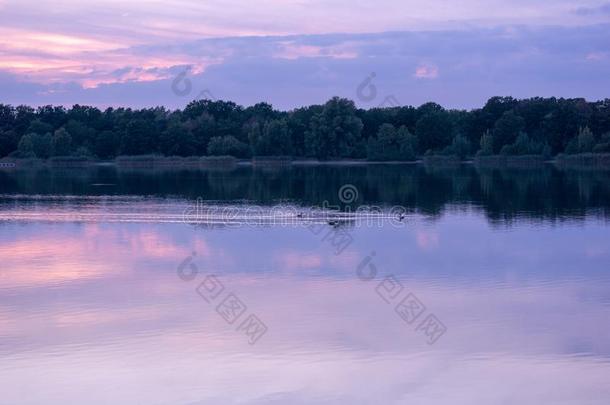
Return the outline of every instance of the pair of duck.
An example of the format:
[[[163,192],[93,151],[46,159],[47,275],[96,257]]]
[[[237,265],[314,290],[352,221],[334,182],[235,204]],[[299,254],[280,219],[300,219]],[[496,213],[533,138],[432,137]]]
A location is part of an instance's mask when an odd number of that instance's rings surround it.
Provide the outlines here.
[[[329,220],[328,223],[331,226],[335,227],[339,225],[339,221],[337,220]],[[405,216],[404,214],[399,214],[398,217],[399,221],[401,221],[402,222],[404,220]],[[303,218],[303,214],[301,213],[300,213],[296,215],[299,218]]]
[[[334,220],[329,220],[328,223],[329,225],[334,226],[338,226],[339,222],[340,221]],[[298,218],[302,218],[304,217],[303,213],[299,213],[295,216]]]

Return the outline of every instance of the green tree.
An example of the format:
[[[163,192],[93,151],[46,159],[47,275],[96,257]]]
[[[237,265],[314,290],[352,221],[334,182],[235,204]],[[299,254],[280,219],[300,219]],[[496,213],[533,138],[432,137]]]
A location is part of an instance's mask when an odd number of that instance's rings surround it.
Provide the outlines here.
[[[544,116],[543,120],[539,125],[541,129],[541,139],[548,143],[552,148],[554,153],[560,153],[566,148],[571,139],[573,139],[578,132],[578,128],[585,125],[588,121],[587,117],[589,108],[583,99],[557,99],[548,113]]]
[[[17,134],[21,136],[28,132],[27,130],[31,123],[36,118],[35,111],[32,107],[22,105],[15,108],[14,123],[14,129]]]
[[[91,153],[90,149],[84,146],[79,146],[74,153],[75,156],[82,157],[92,157],[92,153]]]
[[[40,119],[36,119],[32,121],[27,129],[27,133],[43,134],[48,133],[52,133],[54,130],[53,126],[47,123],[40,120]]]
[[[504,145],[501,150],[501,155],[530,155],[551,154],[547,148],[545,151],[545,146],[549,145],[544,145],[530,138],[525,132],[521,132],[518,136],[514,143],[508,145]]]
[[[588,126],[583,127],[579,128],[579,131],[577,139],[578,147],[578,151],[581,153],[585,153],[592,152],[595,145],[595,139],[593,134]]]
[[[370,137],[367,143],[367,159],[372,160],[382,161],[403,160],[411,161],[416,159],[417,139],[408,130],[404,125],[397,130],[392,124],[385,123],[380,126],[378,131],[376,137]]]
[[[575,154],[579,153],[578,138],[576,137],[571,139],[568,143],[565,148],[565,153],[568,154]]]
[[[45,135],[35,134],[32,138],[33,146],[33,150],[37,158],[46,159],[54,155],[53,144],[53,136],[49,133],[43,134]]]
[[[94,150],[95,155],[102,159],[108,159],[116,157],[118,152],[119,143],[119,139],[115,132],[109,130],[105,130],[97,134],[95,143]]]
[[[453,138],[452,143],[443,150],[443,154],[457,156],[461,159],[465,159],[470,152],[470,143],[466,137],[460,134],[458,134]]]
[[[19,155],[22,157],[37,157],[42,159],[46,159],[53,155],[53,139],[50,133],[42,135],[34,133],[30,133],[23,136],[20,141],[18,147]]]
[[[291,133],[285,119],[276,120],[278,119],[266,122],[263,129],[263,137],[267,139],[270,146],[271,146],[270,153],[272,155],[291,155],[293,151]]]
[[[382,160],[387,160],[382,157],[384,157],[382,148],[380,143],[376,137],[370,136],[367,142],[367,159],[373,161]]]
[[[201,115],[187,120],[184,124],[189,132],[193,135],[196,152],[197,155],[204,155],[207,151],[208,144],[212,136],[217,132],[216,127],[217,127],[215,117],[206,112]]]
[[[121,141],[121,154],[126,155],[135,155],[150,154],[157,151],[157,146],[154,135],[156,130],[152,122],[139,118],[127,123],[126,128]]]
[[[592,152],[599,153],[605,153],[610,152],[610,132],[608,132],[601,136],[600,140],[597,145],[596,144]]]
[[[209,140],[213,137],[232,136],[241,141],[247,141],[246,137],[240,132],[247,116],[244,112],[244,109],[232,102],[217,100],[197,100],[188,104],[182,113],[183,118],[189,123],[189,128],[195,138],[197,149],[197,153],[204,154],[206,150]],[[263,106],[259,106],[254,110],[258,111],[267,109]],[[238,138],[243,136],[243,140]]]
[[[379,127],[376,138],[370,137],[367,144],[367,158],[370,160],[383,160],[381,161],[398,160],[400,153],[400,146],[398,143],[397,132],[395,127],[391,124],[385,123]]]
[[[292,111],[288,114],[287,123],[292,136],[291,135],[295,155],[300,156],[306,156],[305,137],[309,129],[311,120],[314,115],[322,112],[324,106],[318,105],[314,105],[307,107],[299,108]]]
[[[61,127],[65,123],[66,119],[66,109],[62,106],[58,106],[46,105],[38,107],[36,112],[38,119],[44,123],[49,125],[49,128],[42,130],[34,130],[32,127],[30,130],[37,133],[42,134],[48,132],[52,134],[54,130]]]
[[[427,103],[417,108],[408,106],[387,108],[357,109],[351,101],[335,97],[323,105],[314,105],[286,112],[276,110],[269,104],[261,103],[245,108],[228,101],[197,100],[191,103],[183,110],[169,111],[162,107],[145,109],[111,108],[101,111],[94,107],[74,105],[69,111],[60,106],[43,106],[36,108],[0,104],[0,157],[18,151],[21,138],[26,134],[20,153],[46,156],[53,152],[64,155],[68,150],[92,151],[97,157],[110,158],[119,154],[142,154],[159,153],[170,155],[206,154],[211,137],[218,137],[214,147],[250,143],[254,154],[275,155],[314,156],[319,158],[374,157],[378,159],[413,159],[420,153],[458,153],[464,155],[465,137],[470,145],[481,144],[478,154],[509,153],[544,153],[546,157],[556,153],[610,152],[610,140],[601,134],[610,134],[610,99],[591,102],[581,99],[534,98],[519,100],[508,97],[492,97],[483,108],[471,110],[447,110],[435,103]],[[71,136],[71,148],[61,131],[54,135],[61,127]],[[401,135],[402,128],[415,134],[407,137]],[[246,157],[251,150],[241,151],[237,148],[237,152]],[[47,133],[51,134],[51,148],[48,143]]]
[[[480,118],[484,120],[485,127],[489,128],[490,127],[507,112],[513,109],[518,106],[518,100],[511,97],[504,97],[496,96],[490,98],[485,105],[481,110],[482,114]]]
[[[248,146],[244,143],[240,141],[233,136],[224,136],[222,137],[212,137],[209,142],[208,147],[208,154],[214,156],[221,156],[228,155],[242,158],[247,157],[248,153]]]
[[[526,133],[522,132],[518,136],[512,146],[512,154],[517,155],[523,155],[528,154],[530,147],[530,141],[529,137]]]
[[[96,133],[94,129],[88,127],[88,126],[81,122],[73,120],[69,120],[64,127],[71,136],[73,145],[77,147],[81,146],[85,146],[89,147],[95,144],[96,137]]]
[[[12,106],[0,103],[0,131],[4,130],[8,130],[14,128],[15,124],[15,110]]]
[[[25,134],[20,140],[18,146],[18,152],[20,157],[25,158],[32,158],[36,157],[34,150],[34,143],[33,138],[36,134]]]
[[[71,154],[72,150],[72,139],[70,135],[64,128],[59,128],[61,129],[56,130],[53,137],[53,148],[55,156],[66,156]]]
[[[261,156],[268,155],[271,147],[268,142],[268,139],[263,136],[262,127],[259,121],[255,121],[247,125],[247,135],[251,149],[253,155]]]
[[[497,152],[501,150],[503,146],[513,144],[517,137],[523,130],[525,126],[525,122],[523,118],[515,114],[514,111],[511,110],[504,113],[501,118],[497,120],[494,126],[493,132],[494,148],[494,152]]]
[[[444,108],[440,105],[436,103],[432,102],[428,102],[421,105],[417,108],[417,114],[418,118],[420,118],[428,114],[434,113],[445,112]]]
[[[291,132],[285,119],[273,120],[267,122],[261,127],[258,121],[251,124],[248,133],[248,138],[254,155],[261,156],[274,156],[291,155],[293,151]]]
[[[480,140],[480,149],[478,153],[480,155],[486,156],[491,155],[494,153],[493,146],[494,145],[493,136],[489,130],[487,130],[483,135]]]
[[[431,151],[440,150],[449,144],[452,138],[453,126],[449,114],[443,110],[441,111],[432,111],[425,114],[417,121],[415,131],[421,151],[433,150]]]
[[[545,143],[542,148],[541,153],[544,159],[548,160],[549,159],[552,157],[552,149],[549,145]]]
[[[305,148],[308,155],[324,159],[328,158],[343,157],[351,157],[361,139],[361,135],[363,126],[361,119],[356,116],[356,110],[353,101],[336,97],[334,97],[325,104],[322,111],[312,117],[309,130],[305,136]]]
[[[166,130],[161,133],[159,141],[160,152],[167,156],[191,156],[195,154],[196,150],[195,140],[191,132],[179,122],[173,120],[166,129]]]
[[[416,156],[418,148],[418,142],[416,136],[411,133],[406,126],[401,126],[397,132],[397,136],[399,145],[400,153],[400,160],[408,161],[412,161],[416,160]]]
[[[595,146],[595,139],[593,134],[588,127],[580,127],[578,131],[578,135],[570,140],[566,146],[565,151],[567,154],[571,154],[584,153],[592,152]]]
[[[18,144],[18,137],[15,131],[8,129],[10,130],[0,130],[0,158],[8,155],[17,150]]]

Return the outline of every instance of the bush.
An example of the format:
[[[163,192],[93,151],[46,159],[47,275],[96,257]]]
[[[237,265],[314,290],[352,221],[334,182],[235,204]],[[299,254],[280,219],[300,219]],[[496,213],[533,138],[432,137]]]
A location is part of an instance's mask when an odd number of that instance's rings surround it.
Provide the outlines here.
[[[46,159],[53,155],[53,139],[50,133],[42,135],[35,133],[30,133],[23,136],[19,142],[18,149],[20,157],[25,158],[37,158]]]
[[[610,133],[607,133],[603,135],[602,136],[599,143],[593,147],[593,152],[596,153],[603,153],[610,152]]]
[[[209,142],[208,147],[208,154],[214,156],[221,156],[226,155],[243,158],[248,156],[248,147],[245,143],[241,142],[233,136],[225,136],[221,137],[212,137]]]
[[[482,137],[481,136],[480,144],[480,148],[481,148],[477,154],[480,155],[485,156],[492,155],[493,153],[493,143],[494,145],[493,136],[488,129]]]
[[[463,160],[469,154],[470,150],[470,144],[468,140],[463,136],[458,134],[453,140],[452,144],[443,149],[442,154],[445,155],[449,155],[456,156]]]
[[[54,155],[59,156],[66,156],[71,154],[72,148],[72,137],[64,128],[60,128],[54,132],[53,143]]]
[[[579,151],[577,138],[572,138],[568,143],[565,148],[565,153],[568,154],[577,154]]]
[[[527,155],[542,155],[546,154],[550,155],[550,147],[534,140],[530,139],[526,133],[521,132],[513,144],[503,146],[500,151],[500,154],[504,156],[513,155],[518,155],[522,156]],[[545,151],[545,146],[547,147]]]
[[[384,161],[411,161],[416,159],[415,152],[417,148],[417,138],[410,133],[406,127],[402,126],[397,130],[392,124],[382,124],[377,133],[377,137],[370,137],[367,144],[367,157],[369,160]]]
[[[515,154],[516,149],[515,149],[514,145],[505,145],[501,148],[500,153],[500,155],[504,156],[511,155],[515,155],[516,153]]]
[[[286,120],[272,120],[267,122],[263,125],[261,131],[261,125],[257,122],[251,125],[248,135],[249,141],[252,149],[253,155],[264,156],[282,156],[291,155],[293,151],[291,132],[287,124]]]
[[[578,149],[580,153],[587,153],[592,151],[595,145],[595,139],[592,133],[588,127],[579,128],[579,133],[577,139]]]
[[[552,149],[549,144],[544,144],[543,148],[542,149],[542,155],[545,160],[547,160],[551,158],[552,156]]]
[[[595,146],[595,139],[592,133],[588,127],[581,127],[576,137],[571,139],[569,143],[566,145],[565,152],[568,154],[573,154],[586,153],[593,152]]]
[[[92,157],[92,154],[87,147],[81,146],[82,147],[78,147],[75,152],[74,155],[80,157],[88,157],[86,158]]]

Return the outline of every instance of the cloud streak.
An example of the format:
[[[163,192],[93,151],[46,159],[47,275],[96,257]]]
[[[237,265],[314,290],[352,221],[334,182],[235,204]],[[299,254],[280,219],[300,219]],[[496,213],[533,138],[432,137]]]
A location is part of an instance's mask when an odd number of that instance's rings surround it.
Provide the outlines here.
[[[373,3],[357,0],[312,0],[290,1],[268,0],[254,3],[237,0],[219,1],[96,1],[84,3],[73,0],[40,2],[0,0],[0,102],[39,104],[45,103],[147,106],[157,104],[181,108],[188,100],[170,93],[171,80],[186,68],[197,90],[211,89],[213,94],[245,104],[266,100],[284,109],[322,101],[334,95],[353,98],[356,85],[372,71],[377,72],[376,84],[382,92],[396,95],[400,102],[418,104],[432,99],[457,108],[479,105],[486,98],[496,94],[601,97],[607,81],[609,47],[604,40],[610,33],[608,1],[584,0],[577,9],[567,0],[528,2],[524,0],[468,0],[455,5],[435,0],[428,2],[385,0]]]

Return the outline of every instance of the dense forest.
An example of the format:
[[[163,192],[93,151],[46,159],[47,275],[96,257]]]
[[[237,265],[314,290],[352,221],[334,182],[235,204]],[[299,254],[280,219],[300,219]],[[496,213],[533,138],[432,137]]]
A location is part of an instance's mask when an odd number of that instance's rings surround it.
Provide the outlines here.
[[[182,110],[171,111],[162,107],[145,109],[111,108],[103,110],[93,107],[76,105],[68,109],[59,106],[27,107],[0,104],[0,157],[35,158],[49,158],[55,156],[87,156],[102,159],[112,159],[119,155],[212,156],[230,155],[240,158],[255,156],[287,156],[325,159],[348,158],[367,158],[371,160],[412,160],[421,155],[454,155],[462,158],[478,155],[542,155],[549,157],[562,153],[610,152],[610,99],[590,103],[583,99],[533,98],[520,100],[509,97],[492,97],[481,109],[465,110],[448,110],[435,103],[427,103],[417,107],[408,106],[387,108],[357,109],[351,100],[336,97],[321,105],[313,105],[286,112],[275,110],[270,104],[261,103],[245,108],[232,102],[204,100],[193,101]]]

